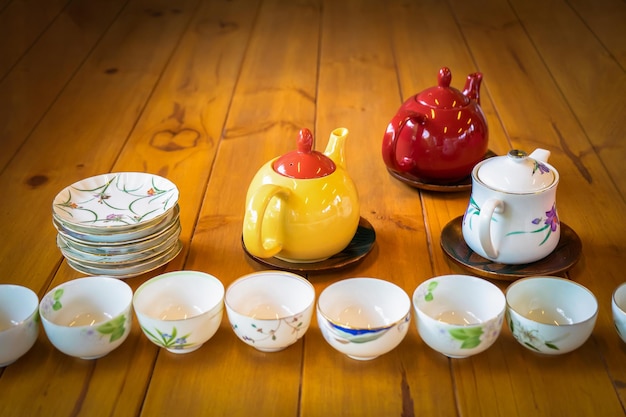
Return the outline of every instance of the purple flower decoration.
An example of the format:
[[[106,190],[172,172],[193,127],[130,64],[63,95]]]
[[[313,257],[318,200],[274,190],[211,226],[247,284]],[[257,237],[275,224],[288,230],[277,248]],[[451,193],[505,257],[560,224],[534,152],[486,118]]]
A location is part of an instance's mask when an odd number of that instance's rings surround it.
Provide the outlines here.
[[[533,175],[538,171],[542,174],[550,172],[550,170],[546,165],[541,163],[542,162],[535,161],[534,163],[534,167],[532,173]]]
[[[106,221],[120,221],[123,217],[125,215],[121,214],[110,214],[106,216]]]
[[[105,199],[106,200],[109,199],[111,196],[103,192],[92,195],[98,199],[98,203],[103,204]]]
[[[553,205],[550,211],[549,211],[545,213],[547,217],[545,221],[545,224],[550,226],[551,231],[554,232],[557,230],[557,225],[558,227],[559,222],[556,211],[555,205]]]
[[[526,232],[527,231],[515,231],[507,233],[507,236],[512,235],[527,233],[539,233],[544,232],[546,233],[545,237],[539,245],[540,246],[544,244],[548,239],[550,237],[551,233],[556,231],[558,227],[559,222],[556,210],[555,203],[549,211],[545,212],[546,217],[544,221],[543,218],[535,218],[530,222],[535,225],[540,225],[543,220],[543,224],[538,229]]]

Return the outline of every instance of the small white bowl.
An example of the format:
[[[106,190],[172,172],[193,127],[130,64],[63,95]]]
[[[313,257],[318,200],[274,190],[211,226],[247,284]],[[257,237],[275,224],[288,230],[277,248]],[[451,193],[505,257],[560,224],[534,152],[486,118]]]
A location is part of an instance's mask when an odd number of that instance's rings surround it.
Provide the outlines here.
[[[85,359],[94,359],[104,356],[118,347],[125,341],[130,331],[132,320],[131,310],[132,290],[128,284],[115,278],[103,276],[94,276],[72,280],[61,284],[50,291],[44,296],[39,306],[39,311],[46,334],[53,345],[60,351],[68,355]]]
[[[324,339],[335,349],[351,358],[359,360],[371,360],[392,350],[405,338],[410,322],[411,303],[406,291],[391,282],[374,278],[348,278],[330,285],[321,292],[317,305],[317,320]]]
[[[521,345],[532,351],[549,355],[556,355],[570,352],[581,346],[590,336],[594,328],[598,312],[598,303],[593,293],[583,286],[570,280],[556,277],[529,277],[517,281],[511,284],[506,291],[507,309],[507,322],[514,337]]]
[[[616,288],[612,296],[612,313],[615,326],[618,333],[622,340],[626,343],[626,282]]]
[[[195,271],[176,271],[157,276],[145,282],[137,289],[133,298],[133,306],[143,332],[147,338],[155,344],[173,353],[187,353],[197,350],[216,333],[222,320],[223,312],[224,286],[217,278],[206,273]]]
[[[29,351],[35,343],[39,332],[38,313],[39,298],[31,289],[19,285],[3,284],[0,287],[0,367],[4,367],[14,362]]]
[[[465,275],[443,275],[426,280],[417,287],[413,295],[413,302],[417,318],[417,329],[423,341],[433,349],[451,358],[463,358],[483,352],[495,342],[501,332],[505,309],[505,298],[503,292],[495,285],[483,279]]]
[[[258,350],[266,352],[273,352],[282,350],[293,344],[305,334],[310,325],[315,297],[315,291],[312,285],[305,279],[293,273],[281,271],[264,271],[249,274],[242,277],[233,282],[226,291],[225,302],[228,317],[234,332],[242,341]]]

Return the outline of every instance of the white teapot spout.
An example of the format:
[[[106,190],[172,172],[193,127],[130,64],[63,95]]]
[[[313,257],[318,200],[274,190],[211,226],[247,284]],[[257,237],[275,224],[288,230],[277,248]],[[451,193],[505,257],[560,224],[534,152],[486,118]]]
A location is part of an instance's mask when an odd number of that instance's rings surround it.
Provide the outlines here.
[[[548,162],[548,160],[551,154],[550,151],[540,148],[536,148],[529,156],[530,158],[543,162]]]

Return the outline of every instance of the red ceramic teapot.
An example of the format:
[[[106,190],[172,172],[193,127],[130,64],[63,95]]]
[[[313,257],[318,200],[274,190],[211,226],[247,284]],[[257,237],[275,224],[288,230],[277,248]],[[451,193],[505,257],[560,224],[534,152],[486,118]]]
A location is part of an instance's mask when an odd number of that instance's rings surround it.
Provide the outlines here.
[[[423,181],[437,183],[451,183],[469,176],[474,166],[485,157],[488,147],[488,132],[486,120],[479,103],[479,91],[482,78],[481,72],[468,75],[463,92],[451,87],[451,71],[444,67],[439,70],[438,85],[427,89],[405,101],[389,124],[383,138],[382,149],[383,160],[389,169],[401,174],[407,174]]]

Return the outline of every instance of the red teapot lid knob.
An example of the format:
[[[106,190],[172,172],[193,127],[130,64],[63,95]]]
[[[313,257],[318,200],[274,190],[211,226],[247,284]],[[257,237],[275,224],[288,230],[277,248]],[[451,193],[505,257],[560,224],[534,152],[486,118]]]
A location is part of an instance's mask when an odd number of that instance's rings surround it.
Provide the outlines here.
[[[439,71],[438,76],[438,84],[440,87],[444,87],[446,88],[450,86],[452,77],[450,69],[446,67],[442,67]]]
[[[278,158],[273,164],[273,169],[280,174],[289,177],[297,179],[307,179],[323,177],[334,172],[336,168],[335,163],[327,156],[320,152],[313,150],[313,146],[314,142],[312,132],[308,129],[304,128],[300,130],[297,142],[297,150],[288,153]]]
[[[468,105],[470,101],[469,98],[456,88],[450,86],[452,77],[451,70],[447,67],[441,67],[438,73],[438,85],[426,89],[415,96],[417,101],[421,104],[429,108],[438,109],[457,109]]]

